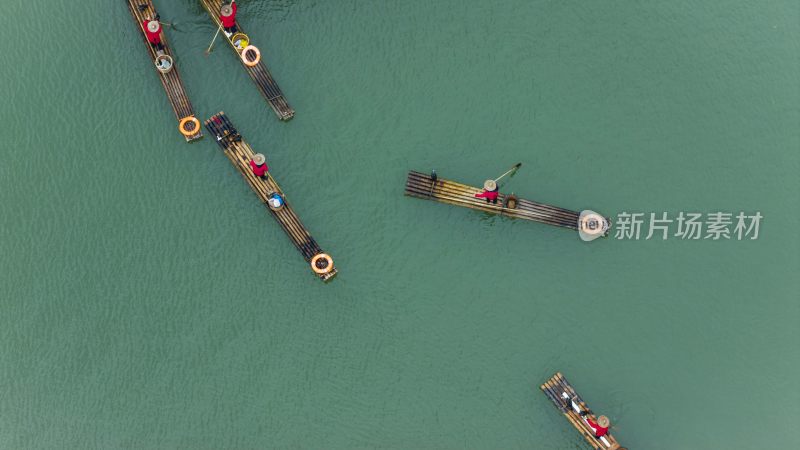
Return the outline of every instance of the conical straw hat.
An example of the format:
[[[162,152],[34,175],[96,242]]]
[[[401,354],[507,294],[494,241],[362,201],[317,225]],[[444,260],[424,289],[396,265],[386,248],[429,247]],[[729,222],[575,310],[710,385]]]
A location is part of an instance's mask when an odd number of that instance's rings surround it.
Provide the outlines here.
[[[497,189],[497,185],[495,181],[493,180],[486,180],[484,184],[484,189],[488,191],[493,191]]]
[[[253,160],[257,165],[261,165],[265,163],[265,156],[262,154],[259,153],[254,155]]]
[[[604,428],[608,428],[610,424],[610,421],[606,416],[602,415],[598,417],[598,422],[597,420],[598,425],[599,425]]]
[[[150,20],[147,24],[147,28],[149,32],[153,33],[157,33],[160,29],[160,25],[158,21],[154,20]]]
[[[231,6],[226,4],[221,6],[221,15],[225,17],[230,17],[233,13],[233,11]]]

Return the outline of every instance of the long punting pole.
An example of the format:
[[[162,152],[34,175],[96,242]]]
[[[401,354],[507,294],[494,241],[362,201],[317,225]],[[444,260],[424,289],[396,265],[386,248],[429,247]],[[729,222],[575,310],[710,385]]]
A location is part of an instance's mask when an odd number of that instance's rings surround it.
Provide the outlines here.
[[[162,27],[161,36],[161,41],[164,48],[163,53],[172,59],[172,68],[166,73],[160,72],[155,66],[155,61],[158,53],[148,41],[142,23],[147,17],[154,19],[157,13],[151,0],[127,0],[128,7],[136,23],[153,62],[152,64],[161,81],[179,124],[178,128],[180,132],[184,127],[182,134],[188,143],[203,138],[202,127],[195,117],[193,109],[186,92],[178,70],[174,62],[175,58],[169,45]]]
[[[512,196],[500,194],[497,204],[487,203],[483,198],[476,198],[475,194],[482,192],[481,188],[470,186],[453,181],[438,178],[435,184],[429,175],[414,171],[409,171],[405,188],[405,194],[411,196],[506,216],[519,219],[529,220],[559,227],[577,230],[581,227],[581,221],[582,213],[562,208],[527,200],[514,198],[516,205],[511,204]],[[600,218],[607,221],[611,223],[605,218]]]
[[[323,251],[301,222],[270,172],[267,172],[266,180],[254,175],[250,163],[255,153],[251,146],[244,140],[225,114],[221,112],[204,121],[206,128],[213,135],[227,157],[240,173],[272,215],[280,224],[292,242],[307,262],[311,264],[311,268],[323,281],[327,281],[336,276],[337,270],[333,264],[333,260]],[[284,200],[284,206],[276,210],[269,206],[269,199],[272,193],[278,193]],[[330,265],[325,262],[326,258]]]
[[[539,387],[544,393],[566,418],[579,432],[594,449],[599,450],[625,450],[610,433],[597,439],[594,432],[579,414],[567,403],[562,394],[565,393],[577,404],[582,411],[591,411],[586,404],[560,372],[558,372]],[[596,422],[598,420],[593,413],[589,413],[586,417]]]
[[[220,25],[217,29],[208,48],[206,49],[205,54],[207,56],[209,55],[216,40],[219,34],[222,29],[222,25]]]
[[[501,179],[510,174],[513,172],[515,172],[521,167],[522,163],[517,163],[509,170],[494,180],[497,183]]]
[[[262,60],[252,67],[245,64],[241,57],[241,52],[225,33],[225,39],[230,45],[236,54],[237,58],[256,85],[259,91],[266,100],[277,116],[282,120],[288,120],[292,118],[295,113],[286,100],[281,90],[264,64]],[[222,25],[219,15],[222,4],[222,0],[200,0],[200,2],[209,14],[216,25],[221,27]],[[245,33],[237,21],[236,26],[238,33]]]

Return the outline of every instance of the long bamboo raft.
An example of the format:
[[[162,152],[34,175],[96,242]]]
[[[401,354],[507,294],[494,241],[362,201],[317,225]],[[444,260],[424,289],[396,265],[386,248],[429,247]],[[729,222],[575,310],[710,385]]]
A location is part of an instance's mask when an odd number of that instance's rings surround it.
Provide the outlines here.
[[[191,103],[188,98],[178,70],[174,62],[175,57],[168,43],[162,25],[161,36],[161,42],[164,46],[163,53],[169,56],[172,60],[172,69],[166,73],[162,73],[154,65],[159,52],[148,42],[142,23],[148,17],[152,19],[156,17],[157,13],[151,0],[126,0],[130,11],[153,61],[153,66],[166,92],[168,99],[179,122],[179,131],[186,126],[187,134],[182,134],[188,143],[203,138],[202,127],[195,117]]]
[[[216,137],[216,141],[231,162],[238,170],[268,210],[279,223],[295,246],[300,252],[306,261],[310,263],[314,270],[314,261],[320,255],[327,256],[303,225],[286,199],[285,195],[271,174],[267,171],[267,179],[263,180],[253,174],[250,163],[255,153],[249,144],[241,138],[240,134],[224,113],[220,112],[205,121],[206,128]],[[285,200],[284,206],[277,211],[268,206],[269,195],[273,193],[279,193]],[[328,281],[337,275],[337,270],[330,259],[330,271],[323,273],[314,272],[324,281]]]
[[[539,387],[551,401],[567,419],[581,434],[592,447],[597,450],[625,450],[609,432],[600,438],[595,437],[594,431],[576,411],[567,403],[562,394],[566,393],[579,407],[582,411],[590,411],[587,405],[561,373],[559,372],[552,377]],[[598,420],[592,412],[586,416],[595,422]]]
[[[430,175],[414,171],[409,171],[405,188],[405,195],[468,208],[519,219],[523,219],[575,230],[579,230],[582,213],[562,208],[523,199],[514,198],[515,208],[508,201],[511,197],[500,193],[497,204],[487,203],[483,198],[476,198],[475,195],[484,191],[479,188],[440,178],[434,183]],[[605,222],[610,225],[610,220],[604,217]]]
[[[225,32],[221,32],[220,37],[225,39],[229,44],[236,54],[240,62],[256,85],[258,89],[269,104],[280,120],[288,120],[292,118],[295,113],[286,100],[281,90],[264,64],[263,60],[251,67],[245,64],[241,54],[243,49],[239,49],[230,38],[236,35],[228,36]],[[217,27],[221,27],[221,21],[219,17],[222,0],[200,0],[200,2],[209,14]],[[237,33],[245,33],[237,20],[236,23]]]

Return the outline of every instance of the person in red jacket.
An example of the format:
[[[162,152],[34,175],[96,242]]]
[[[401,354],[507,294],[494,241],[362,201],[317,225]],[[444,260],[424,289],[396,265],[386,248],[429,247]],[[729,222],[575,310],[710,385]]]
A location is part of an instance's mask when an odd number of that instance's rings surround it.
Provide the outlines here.
[[[223,27],[227,33],[232,34],[237,31],[235,22],[236,18],[237,6],[234,0],[228,5],[222,5],[221,8],[219,17]]]
[[[496,204],[499,194],[497,185],[494,180],[486,180],[484,184],[484,192],[479,194],[475,194],[475,198],[485,198],[487,203]]]
[[[584,417],[587,423],[594,431],[597,438],[599,438],[607,434],[610,424],[609,420],[606,416],[602,415],[597,418],[597,422],[595,422],[589,418]],[[580,415],[585,415],[584,413]]]
[[[582,417],[589,427],[591,427],[595,434],[595,437],[599,438],[606,435],[610,426],[610,421],[606,416],[602,415],[598,417],[596,422],[586,416],[594,413],[590,410],[581,408],[579,404],[565,392],[561,394],[565,402],[564,406],[568,409],[572,409]]]
[[[148,18],[144,20],[142,25],[146,35],[148,42],[152,45],[158,50],[163,50],[163,45],[161,41],[161,28],[157,15],[156,19],[152,20]]]
[[[258,153],[254,155],[253,159],[250,161],[250,165],[254,174],[255,175],[263,179],[267,179],[267,173],[269,169],[266,163],[266,160],[263,154]]]

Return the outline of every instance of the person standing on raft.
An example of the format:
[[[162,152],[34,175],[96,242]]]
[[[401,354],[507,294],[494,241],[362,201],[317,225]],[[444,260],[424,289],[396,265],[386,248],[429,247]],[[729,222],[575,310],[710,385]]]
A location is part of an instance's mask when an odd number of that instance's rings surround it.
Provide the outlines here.
[[[224,27],[225,31],[229,36],[237,31],[235,20],[236,22],[236,18],[237,6],[234,0],[230,4],[222,5],[220,11],[220,15],[219,17],[223,27]]]
[[[479,194],[475,194],[475,198],[485,198],[487,203],[497,204],[498,196],[499,195],[497,183],[493,180],[486,180],[484,184],[484,192]]]
[[[162,44],[160,35],[161,33],[161,28],[157,15],[154,21],[148,18],[144,20],[142,26],[145,31],[146,37],[149,43],[154,46],[158,50],[163,50],[164,48],[163,44]]]
[[[250,165],[254,174],[255,175],[265,180],[267,179],[267,174],[269,167],[267,166],[265,156],[259,153],[254,155],[252,160],[250,161]]]

